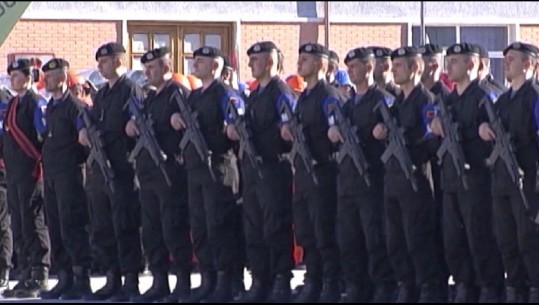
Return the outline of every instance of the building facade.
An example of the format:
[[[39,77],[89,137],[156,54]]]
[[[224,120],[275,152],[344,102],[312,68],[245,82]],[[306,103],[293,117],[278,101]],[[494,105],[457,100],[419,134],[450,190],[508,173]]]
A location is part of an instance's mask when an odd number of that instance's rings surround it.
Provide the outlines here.
[[[284,68],[287,74],[295,72],[298,46],[307,42],[325,43],[326,20],[323,1],[279,2],[32,2],[0,49],[0,71],[4,71],[11,60],[20,57],[40,56],[44,61],[54,56],[66,58],[76,70],[95,68],[94,54],[97,47],[105,42],[114,41],[123,43],[129,54],[131,69],[141,69],[140,58],[145,51],[158,46],[169,46],[173,52],[174,71],[188,74],[192,68],[192,54],[199,46],[208,45],[218,47],[231,55],[233,63],[238,67],[240,79],[245,80],[250,78],[245,51],[253,43],[264,40],[272,40],[280,47],[285,56]],[[425,22],[428,41],[447,47],[452,43],[467,41],[481,43],[490,51],[494,77],[503,77],[501,50],[511,42],[521,40],[539,45],[539,2],[425,2]],[[392,48],[419,43],[420,23],[420,2],[329,2],[329,47],[342,56],[350,49],[358,46],[381,45]]]

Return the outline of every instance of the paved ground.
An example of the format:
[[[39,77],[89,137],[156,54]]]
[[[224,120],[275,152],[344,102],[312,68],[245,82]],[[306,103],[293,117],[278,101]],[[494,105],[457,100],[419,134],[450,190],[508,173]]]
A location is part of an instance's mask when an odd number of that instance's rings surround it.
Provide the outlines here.
[[[37,299],[5,299],[0,296],[0,303],[54,303],[63,302],[58,300],[46,300],[48,301]],[[152,285],[152,277],[148,272],[139,277],[141,293],[145,291]],[[91,285],[94,292],[105,284],[106,280],[104,276],[95,276],[91,278]],[[291,282],[293,288],[303,283],[303,278],[304,270],[293,270],[294,276]],[[200,286],[200,274],[196,273],[191,275],[192,287],[194,288]],[[246,271],[244,276],[245,282],[245,287],[249,288],[251,284],[251,279],[250,274]],[[175,286],[176,280],[175,276],[170,275],[169,278],[169,283],[172,290]],[[55,279],[49,279],[49,285],[51,289],[56,284],[57,280]],[[77,303],[102,303],[100,302],[94,302],[80,301]],[[16,281],[10,281],[10,287],[13,287],[16,283]],[[73,303],[73,301],[64,301],[67,303]]]

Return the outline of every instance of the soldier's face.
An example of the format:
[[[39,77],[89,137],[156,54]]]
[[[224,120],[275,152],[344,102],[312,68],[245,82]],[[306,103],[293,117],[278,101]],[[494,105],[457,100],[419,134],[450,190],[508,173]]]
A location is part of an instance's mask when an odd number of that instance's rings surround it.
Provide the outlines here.
[[[454,82],[458,82],[462,80],[466,77],[468,68],[468,61],[466,56],[462,55],[448,55],[447,58],[447,71],[449,80]]]
[[[105,56],[98,59],[97,66],[99,72],[104,78],[109,79],[113,73],[116,68],[115,65],[115,61],[113,56]]]
[[[61,88],[63,80],[64,82],[66,78],[66,72],[60,69],[54,69],[56,70],[52,70],[45,72],[44,73],[44,78],[45,88],[47,92],[54,92]]]
[[[13,70],[15,71],[11,71],[10,76],[11,88],[15,91],[20,91],[28,87],[29,78],[22,72],[17,70]]]
[[[198,78],[202,80],[202,79],[206,79],[213,76],[212,75],[213,65],[215,61],[213,58],[202,56],[197,56],[194,60],[194,72],[193,74]]]
[[[392,67],[392,63],[390,58],[386,57],[384,58],[377,58],[376,60],[376,64],[375,68],[374,75],[375,80],[380,80],[385,78],[386,74],[390,72]]]
[[[298,58],[297,67],[297,73],[305,79],[314,75],[319,71],[321,64],[321,58],[311,54],[301,53]]]
[[[399,57],[392,60],[392,71],[395,83],[399,85],[405,84],[406,83],[411,80],[412,74],[412,72],[410,68],[408,63],[408,59],[404,57]]]
[[[358,59],[353,59],[347,62],[347,71],[351,82],[356,85],[364,82],[367,78],[367,64],[363,62],[362,62]]]
[[[164,81],[164,77],[165,71],[164,65],[159,59],[157,60],[153,60],[144,64],[144,72],[148,83],[153,86],[157,87],[161,85]]]
[[[509,50],[504,57],[503,64],[504,62],[504,70],[506,78],[510,79],[514,79],[519,76],[524,74],[525,67],[524,66],[524,54],[518,51],[513,50]]]
[[[268,65],[268,54],[264,53],[261,53],[257,54],[251,54],[249,57],[249,61],[248,65],[251,69],[252,77],[256,79],[259,79],[264,76],[265,72],[266,72],[266,68]]]

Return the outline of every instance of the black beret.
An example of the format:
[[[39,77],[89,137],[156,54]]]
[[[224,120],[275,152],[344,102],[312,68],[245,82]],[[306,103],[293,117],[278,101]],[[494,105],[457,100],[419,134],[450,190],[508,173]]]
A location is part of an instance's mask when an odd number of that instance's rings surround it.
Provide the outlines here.
[[[411,46],[405,46],[394,50],[391,54],[391,58],[392,60],[396,58],[404,57],[408,57],[421,56],[421,54],[418,49],[418,48]]]
[[[357,48],[348,52],[344,60],[345,64],[354,59],[364,59],[374,57],[374,53],[372,49],[370,48]]]
[[[320,44],[316,43],[307,43],[302,45],[299,49],[299,54],[304,53],[306,53],[320,56],[329,58],[329,50],[324,46]]]
[[[61,58],[54,58],[52,59],[42,66],[42,71],[45,72],[57,69],[69,68],[69,62]]]
[[[193,55],[194,57],[201,56],[214,58],[218,58],[219,57],[223,58],[223,54],[222,53],[219,49],[212,47],[208,46],[204,46],[194,51]]]
[[[391,52],[393,51],[389,48],[376,46],[371,46],[370,49],[372,49],[375,56],[375,58],[382,58],[391,57]]]
[[[224,65],[223,63],[223,68],[233,69],[231,62],[228,56],[224,55],[223,54],[223,59]]]
[[[424,56],[431,56],[441,54],[443,53],[443,50],[439,45],[435,44],[425,44],[419,48],[419,52]]]
[[[31,66],[30,64],[30,60],[26,59],[17,59],[10,64],[7,69],[7,73],[10,74],[12,70],[13,71],[22,71],[25,75],[29,75],[30,73]]]
[[[264,41],[253,44],[247,51],[247,55],[249,56],[252,54],[264,53],[269,52],[273,50],[278,50],[277,46],[272,42],[270,41]]]
[[[100,58],[106,56],[108,56],[120,54],[124,54],[127,52],[126,51],[122,44],[114,42],[109,42],[99,47],[96,53],[95,57],[96,61]]]
[[[476,45],[479,50],[479,54],[481,59],[489,59],[489,57],[488,50],[480,44],[476,44]]]
[[[446,50],[446,54],[447,56],[452,55],[464,54],[471,55],[480,55],[480,50],[477,44],[467,43],[458,43],[452,45]]]
[[[170,53],[170,49],[167,47],[160,47],[162,48],[157,48],[149,51],[144,54],[141,58],[141,63],[144,64],[148,62],[152,61],[156,59],[161,58]]]
[[[504,57],[509,50],[514,50],[529,54],[535,57],[539,54],[539,49],[535,46],[531,44],[520,42],[514,42],[504,49],[503,53]]]
[[[336,61],[338,64],[340,61],[340,59],[338,55],[335,51],[331,50],[329,50],[329,56],[328,54],[329,60]]]

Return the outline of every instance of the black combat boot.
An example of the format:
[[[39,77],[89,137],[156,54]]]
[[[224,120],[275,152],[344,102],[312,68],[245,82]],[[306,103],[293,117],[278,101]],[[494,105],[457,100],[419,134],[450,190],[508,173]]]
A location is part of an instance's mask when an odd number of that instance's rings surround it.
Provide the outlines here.
[[[20,298],[36,298],[40,296],[41,292],[48,290],[48,268],[44,266],[36,266],[32,268],[30,274],[30,278],[25,281],[23,281],[21,286],[15,292],[15,297]]]
[[[397,287],[396,283],[388,282],[389,283],[384,283],[377,285],[376,285],[372,302],[375,303],[392,303],[395,301],[396,297]],[[359,302],[368,302],[368,300],[362,300]]]
[[[189,301],[191,290],[191,280],[190,273],[186,272],[178,272],[176,275],[176,285],[173,291],[164,301],[167,303],[184,303]]]
[[[507,287],[506,290],[506,303],[526,303],[527,301],[527,289],[519,287]],[[495,303],[492,301],[490,302],[486,301],[489,303]],[[494,300],[494,297],[491,299]],[[481,298],[483,298],[482,296],[481,294]]]
[[[118,292],[122,288],[121,275],[119,270],[108,270],[106,277],[106,283],[104,286],[93,293],[85,297],[84,300],[93,301],[97,301],[104,300],[108,299]]]
[[[478,300],[478,295],[477,288],[472,285],[470,285],[461,282],[456,284],[456,289],[455,296],[453,302],[456,303],[476,303]]]
[[[530,287],[529,292],[529,298],[528,303],[539,303],[539,287]]]
[[[163,300],[170,295],[170,288],[168,278],[168,274],[165,272],[157,272],[153,274],[153,280],[152,285],[146,292],[139,296],[131,299],[131,302],[140,303],[146,303],[159,302]]]
[[[90,283],[90,270],[82,267],[73,267],[73,272],[74,276],[73,285],[59,297],[62,300],[81,300],[88,296],[92,294]]]
[[[323,285],[318,281],[313,280],[309,278],[305,278],[303,286],[300,293],[297,295],[293,301],[295,303],[317,303],[320,297],[321,290]]]
[[[111,302],[128,302],[132,299],[140,296],[139,284],[139,280],[138,273],[129,273],[125,275],[124,284],[118,292],[112,296],[109,300]]]
[[[6,289],[9,288],[9,268],[1,268],[0,271],[0,290]]]
[[[198,303],[202,300],[208,297],[214,290],[216,286],[216,276],[215,272],[205,272],[201,274],[201,282],[200,286],[196,288],[191,291],[191,295],[188,303]]]
[[[231,279],[230,274],[224,271],[218,271],[217,278],[217,282],[214,291],[210,294],[208,298],[202,300],[201,303],[229,303],[232,299],[232,294]]]
[[[251,287],[243,295],[236,303],[262,303],[266,300],[268,292],[268,284],[253,276]]]
[[[341,284],[339,280],[323,280],[322,290],[320,294],[319,303],[337,303],[340,301],[341,297]]]
[[[267,299],[270,303],[289,303],[291,299],[291,294],[290,275],[280,274],[275,277],[275,278],[272,290]]]
[[[418,299],[418,293],[416,288],[414,284],[410,283],[400,282],[399,285],[397,298],[396,303],[416,303]]]
[[[420,294],[419,303],[435,303],[442,302],[441,299],[442,299],[440,291],[440,286],[436,283],[426,283],[421,286]]]
[[[50,290],[41,292],[40,295],[41,299],[47,300],[52,299],[60,299],[61,295],[69,290],[73,286],[74,278],[73,274],[71,270],[67,271],[65,270],[59,270],[57,275],[58,281],[56,285]]]

